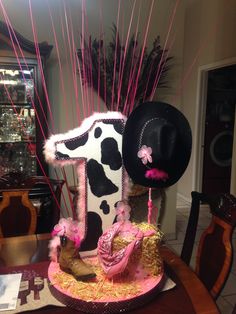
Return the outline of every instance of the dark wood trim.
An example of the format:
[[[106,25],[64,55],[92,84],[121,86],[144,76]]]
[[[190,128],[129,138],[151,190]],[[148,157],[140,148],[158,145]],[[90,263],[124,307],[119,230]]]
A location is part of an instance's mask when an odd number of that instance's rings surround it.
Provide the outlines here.
[[[176,256],[171,250],[164,246],[161,246],[160,251],[165,263],[172,268],[179,278],[181,278],[181,282],[184,286],[190,298],[196,313],[213,314],[219,313],[219,312],[213,299],[209,293],[195,273],[182,261],[180,257]]]
[[[29,191],[25,190],[25,191],[20,190],[18,191],[4,191],[2,192],[3,198],[2,202],[0,204],[0,214],[5,210],[7,211],[10,205],[11,199],[11,198],[20,197],[21,199],[22,205],[29,211],[30,215],[30,221],[28,229],[25,234],[34,234],[36,231],[37,218],[36,209],[33,205],[31,201],[29,199]],[[2,227],[0,224],[0,237],[1,237],[5,236],[3,234]]]
[[[200,240],[198,247],[196,262],[196,273],[213,297],[216,299],[219,295],[224,286],[229,275],[233,257],[232,244],[232,234],[236,224],[236,198],[232,195],[228,194],[208,195],[194,191],[191,193],[192,201],[189,219],[181,254],[182,259],[188,266],[192,255],[193,248],[198,222],[199,212],[201,203],[209,205],[211,211],[212,217],[211,223],[202,234]]]
[[[7,219],[4,220],[4,224],[5,228],[13,223],[13,221],[17,228],[16,217],[11,217],[12,213],[16,208],[17,205],[25,207],[30,210],[31,216],[31,224],[30,229],[26,230],[25,234],[30,234],[44,232],[50,232],[55,224],[57,224],[60,218],[61,207],[60,209],[62,188],[65,181],[61,180],[53,179],[43,176],[26,177],[21,173],[10,173],[0,178],[0,215],[3,210]],[[5,233],[5,237],[15,236],[22,233],[20,228],[20,232],[11,229],[10,233]],[[40,200],[40,206],[37,213],[33,201],[35,199]],[[3,221],[0,224],[0,237],[4,237],[4,232],[2,231]],[[15,203],[9,201],[10,197],[15,197]],[[22,200],[18,200],[20,196]]]
[[[13,28],[13,32],[4,21],[0,21],[0,33],[1,33],[7,37],[9,39],[11,39],[11,35],[15,44],[17,44],[17,42],[15,38],[16,35],[18,41],[19,41],[21,48],[22,49],[30,53],[35,54],[36,54],[35,43],[27,39],[14,29]],[[43,58],[48,58],[53,48],[53,46],[48,44],[47,42],[40,42],[42,43],[38,43],[38,45],[41,56],[45,57]]]
[[[222,247],[219,251],[219,258],[223,258],[222,266],[219,272],[214,271],[213,273],[215,276],[216,280],[210,290],[211,295],[216,299],[223,287],[225,282],[228,277],[232,263],[233,253],[232,245],[231,241],[233,229],[231,225],[227,223],[220,218],[213,215],[210,226],[204,231],[200,239],[200,240],[197,252],[196,261],[196,273],[202,281],[207,286],[208,282],[203,274],[207,271],[207,267],[205,271],[205,266],[207,257],[206,253],[204,254],[203,250],[208,251],[211,249],[207,247],[207,241],[209,236],[209,240],[213,241],[215,238],[215,242],[219,242],[219,238],[217,238],[218,233],[216,232],[216,228],[221,228],[222,234],[222,238],[220,239],[222,242]],[[212,242],[209,242],[209,244],[213,245]]]

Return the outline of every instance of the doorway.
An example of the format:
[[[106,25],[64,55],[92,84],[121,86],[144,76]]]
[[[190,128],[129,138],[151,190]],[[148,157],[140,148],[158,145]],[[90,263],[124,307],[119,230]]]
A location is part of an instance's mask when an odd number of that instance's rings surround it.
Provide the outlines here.
[[[207,94],[205,121],[204,148],[203,161],[202,192],[207,194],[226,193],[230,192],[232,157],[233,142],[235,109],[236,99],[236,65],[232,65],[208,71]]]
[[[198,183],[197,190],[201,191],[208,194],[225,193],[230,193],[231,174],[234,131],[235,110],[236,98],[236,64],[224,65],[219,65],[206,68],[200,72],[201,86],[199,90],[201,94],[199,100],[199,116],[198,125],[201,129],[198,142],[199,152],[198,174],[197,183]]]

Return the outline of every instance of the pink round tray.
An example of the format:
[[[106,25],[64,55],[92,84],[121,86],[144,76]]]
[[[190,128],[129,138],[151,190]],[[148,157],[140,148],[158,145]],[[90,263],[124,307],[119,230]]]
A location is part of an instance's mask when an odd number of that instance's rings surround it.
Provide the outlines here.
[[[49,286],[50,290],[54,297],[64,304],[75,309],[90,313],[115,313],[123,311],[127,311],[139,307],[148,302],[160,291],[164,282],[163,278],[163,274],[156,276],[150,276],[141,270],[136,270],[135,275],[132,281],[137,288],[138,286],[138,292],[133,296],[124,296],[121,298],[120,296],[108,295],[108,293],[104,293],[99,299],[87,299],[79,293],[77,293],[76,297],[66,288],[63,281],[58,283],[55,279],[55,274],[59,274],[66,275],[60,269],[59,263],[51,262],[48,270]],[[127,280],[124,279],[124,283],[121,279],[116,282],[111,282],[112,286],[110,291],[114,292],[117,288],[116,283],[120,287],[127,285]],[[96,280],[87,283],[86,291],[93,291]],[[87,259],[98,259],[95,257],[90,257]],[[98,285],[99,289],[101,289],[101,281]]]

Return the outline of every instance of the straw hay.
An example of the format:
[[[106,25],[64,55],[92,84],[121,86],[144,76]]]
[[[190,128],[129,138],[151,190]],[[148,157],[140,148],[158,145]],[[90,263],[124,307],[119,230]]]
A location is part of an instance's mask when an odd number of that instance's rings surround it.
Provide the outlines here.
[[[145,222],[138,224],[132,224],[138,227],[141,231],[145,232],[146,231],[153,230],[157,233],[149,237],[144,237],[141,246],[136,249],[132,254],[129,261],[127,268],[131,273],[133,268],[135,268],[138,264],[142,266],[146,271],[152,275],[156,276],[162,273],[163,269],[163,265],[162,260],[159,254],[159,249],[160,241],[163,235],[161,231],[153,225],[151,225]],[[128,238],[122,238],[118,236],[114,238],[113,245],[113,251],[118,251],[129,244],[133,240],[132,238],[126,239]]]

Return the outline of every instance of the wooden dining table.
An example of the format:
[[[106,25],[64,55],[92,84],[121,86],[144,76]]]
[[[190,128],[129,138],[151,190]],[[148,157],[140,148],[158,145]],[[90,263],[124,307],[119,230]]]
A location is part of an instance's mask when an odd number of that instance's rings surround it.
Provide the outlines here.
[[[175,283],[175,287],[167,291],[157,293],[151,301],[144,305],[129,312],[131,313],[144,314],[190,314],[194,313],[199,314],[218,314],[220,313],[212,297],[193,271],[170,249],[166,245],[162,244],[160,248],[160,253],[164,262],[164,269],[166,274]],[[47,276],[47,269],[49,264],[48,255],[48,246],[50,234],[39,234],[37,235],[29,235],[17,237],[5,238],[0,239],[0,273],[2,274],[33,270],[37,273],[41,273]],[[84,313],[75,309],[68,307],[60,307],[53,305],[46,305],[36,310],[29,310],[26,313],[75,313]],[[12,312],[8,311],[9,314]]]

